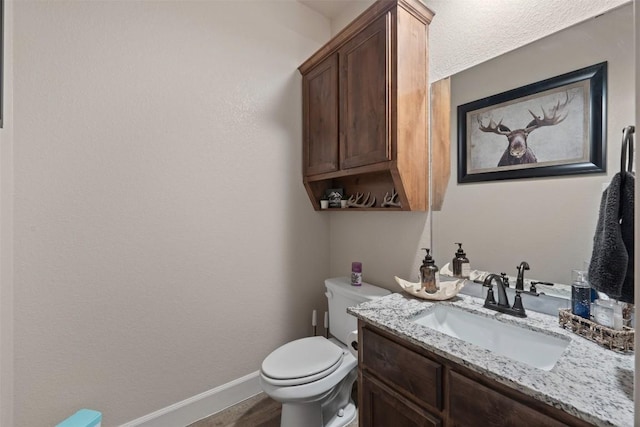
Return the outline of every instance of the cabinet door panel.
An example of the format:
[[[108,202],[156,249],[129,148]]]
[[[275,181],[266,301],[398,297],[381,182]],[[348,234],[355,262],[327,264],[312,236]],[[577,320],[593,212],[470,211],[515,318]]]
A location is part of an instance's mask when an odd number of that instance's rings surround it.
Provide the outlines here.
[[[362,328],[362,367],[374,373],[420,403],[424,403],[438,410],[443,409],[442,388],[442,366],[431,360],[384,337],[373,332],[367,328]]]
[[[360,427],[437,427],[441,426],[440,420],[408,401],[398,394],[378,381],[363,374],[362,381],[362,394],[363,398],[362,407],[360,410]]]
[[[391,160],[390,147],[390,110],[389,106],[390,86],[389,70],[390,46],[390,15],[386,14],[373,23],[344,45],[339,51],[341,108],[340,115],[340,168],[345,169]]]
[[[303,77],[303,98],[304,130],[303,171],[305,176],[314,175],[338,170],[338,147],[339,143],[338,132],[338,68],[337,55],[333,54]]]
[[[451,426],[468,427],[559,427],[566,425],[535,410],[517,401],[503,395],[455,372],[450,371],[449,380],[449,403],[450,407],[449,420]]]

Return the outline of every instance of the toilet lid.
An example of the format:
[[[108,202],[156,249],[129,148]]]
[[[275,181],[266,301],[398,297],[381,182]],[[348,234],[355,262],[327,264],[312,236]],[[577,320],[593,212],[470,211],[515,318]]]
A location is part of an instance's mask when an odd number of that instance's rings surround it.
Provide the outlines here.
[[[343,353],[342,349],[325,338],[317,336],[296,340],[288,343],[275,350],[265,358],[262,364],[262,372],[267,376],[274,379],[289,379],[302,378],[313,376],[328,370],[336,365],[343,358]]]

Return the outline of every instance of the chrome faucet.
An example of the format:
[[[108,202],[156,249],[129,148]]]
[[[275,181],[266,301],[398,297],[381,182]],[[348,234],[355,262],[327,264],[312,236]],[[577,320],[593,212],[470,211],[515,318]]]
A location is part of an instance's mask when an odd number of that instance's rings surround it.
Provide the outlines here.
[[[515,288],[517,290],[523,291],[524,289],[524,271],[526,270],[530,270],[530,266],[529,265],[526,261],[522,261],[518,267],[516,267],[518,271],[516,283]]]
[[[525,309],[522,304],[521,291],[516,289],[516,294],[513,306],[510,305],[506,293],[504,281],[500,275],[494,274],[489,274],[483,282],[483,286],[488,287],[487,296],[485,300],[484,307],[489,309],[519,317],[526,317]],[[498,302],[496,303],[493,291],[493,287],[492,283],[494,280],[497,284],[498,294]]]

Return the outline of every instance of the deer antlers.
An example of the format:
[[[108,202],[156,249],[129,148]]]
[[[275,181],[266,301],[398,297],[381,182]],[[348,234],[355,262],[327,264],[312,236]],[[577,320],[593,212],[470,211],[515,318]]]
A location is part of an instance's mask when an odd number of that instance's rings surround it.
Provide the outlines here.
[[[528,124],[524,131],[528,133],[540,127],[547,126],[553,126],[565,120],[568,114],[564,109],[571,100],[567,91],[565,101],[561,104],[559,99],[557,104],[550,109],[551,116],[546,113],[542,107],[541,108],[543,114],[542,118],[536,116],[536,114],[529,110],[530,114],[533,116],[533,120]]]
[[[347,202],[347,207],[366,208],[373,207],[376,202],[375,196],[370,200],[371,195],[369,192],[363,202],[360,201],[364,195],[363,193],[356,193],[355,195],[350,196]]]
[[[477,120],[479,124],[479,129],[484,132],[490,132],[495,133],[501,135],[507,135],[512,131],[508,127],[502,124],[502,118],[497,125],[491,118],[488,126],[483,126],[480,116],[478,116]]]
[[[371,197],[371,193],[367,193],[367,194],[363,201],[364,193],[357,193],[354,195],[350,196],[347,202],[347,207],[362,208],[370,208],[375,206],[376,202],[376,196]],[[398,196],[397,192],[394,188],[390,196],[388,191],[385,195],[383,203],[382,202],[381,207],[401,207],[401,203],[397,200]]]
[[[549,110],[549,114],[541,107],[542,113],[542,117],[538,116],[530,110],[527,111],[533,116],[533,120],[523,129],[527,134],[538,128],[545,126],[552,126],[560,123],[565,120],[568,114],[565,110],[566,107],[573,98],[574,97],[569,98],[569,93],[565,91],[566,99],[561,104],[560,100]],[[477,119],[479,125],[479,129],[484,132],[494,133],[507,136],[512,132],[510,128],[502,124],[502,119],[496,124],[491,117],[488,126],[484,126],[479,115]]]
[[[381,207],[401,207],[401,203],[397,200],[398,194],[397,192],[394,188],[390,197],[388,191],[385,195],[383,199],[383,204],[382,202]]]

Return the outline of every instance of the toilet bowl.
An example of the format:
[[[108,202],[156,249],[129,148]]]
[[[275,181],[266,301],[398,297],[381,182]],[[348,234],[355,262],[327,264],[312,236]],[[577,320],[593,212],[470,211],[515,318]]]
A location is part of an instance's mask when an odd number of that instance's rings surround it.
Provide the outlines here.
[[[357,287],[351,286],[348,277],[325,280],[329,305],[329,329],[336,338],[312,337],[303,338],[288,343],[276,349],[264,359],[260,372],[260,383],[264,392],[275,400],[282,403],[281,427],[343,427],[353,421],[357,413],[355,404],[351,398],[351,390],[357,375],[357,353],[349,351],[345,344],[349,333],[357,328],[357,320],[346,313],[346,308],[391,293],[387,290],[365,283]]]
[[[340,346],[333,340],[322,337],[310,337],[290,342],[277,350],[286,350],[277,354],[272,353],[264,360],[260,378],[260,384],[265,393],[275,400],[283,404],[281,426],[287,427],[300,426],[320,426],[342,427],[353,421],[356,415],[355,405],[350,399],[351,389],[357,375],[357,359],[344,347]],[[291,350],[290,354],[294,360],[305,360],[304,355],[311,356],[311,349],[319,350],[314,361],[316,368],[306,372],[302,369],[296,372],[284,358],[287,350]],[[273,368],[281,362],[282,371]],[[327,356],[324,365],[320,362],[322,356]],[[264,366],[271,364],[271,368]]]

